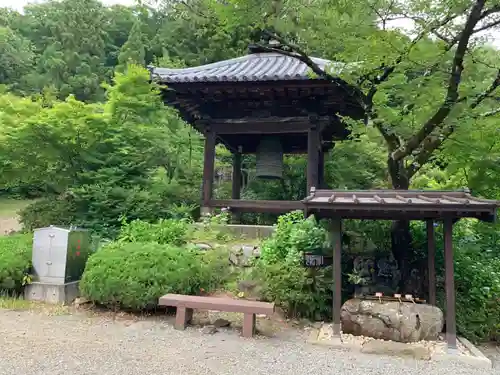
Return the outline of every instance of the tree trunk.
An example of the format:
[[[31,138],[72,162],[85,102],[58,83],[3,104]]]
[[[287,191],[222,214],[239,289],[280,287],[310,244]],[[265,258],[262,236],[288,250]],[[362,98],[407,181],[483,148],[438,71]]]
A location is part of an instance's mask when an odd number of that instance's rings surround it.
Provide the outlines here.
[[[401,279],[399,285],[399,293],[412,292],[405,290],[410,273],[411,261],[413,257],[414,250],[412,246],[412,239],[410,231],[410,222],[407,220],[399,220],[392,223],[391,236],[392,252],[398,264],[401,275]],[[403,160],[396,161],[389,157],[388,162],[388,169],[390,176],[393,189],[404,190],[409,190],[409,180]]]

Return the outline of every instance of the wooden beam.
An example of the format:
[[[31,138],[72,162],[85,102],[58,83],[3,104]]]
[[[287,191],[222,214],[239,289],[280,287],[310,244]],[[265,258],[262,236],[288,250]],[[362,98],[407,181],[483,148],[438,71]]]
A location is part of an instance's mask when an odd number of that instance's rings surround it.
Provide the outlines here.
[[[297,210],[304,210],[305,206],[301,201],[287,201],[265,200],[224,200],[217,200],[211,199],[209,206],[215,208],[229,208],[231,212],[248,212],[267,213],[282,214]]]
[[[307,162],[307,193],[309,193],[312,187],[318,188],[318,177],[319,157],[320,135],[318,127],[310,127],[308,134],[308,139]]]
[[[250,122],[232,123],[229,122],[223,123],[216,122],[210,125],[213,130],[222,135],[241,134],[270,134],[293,133],[307,133],[310,125],[306,122],[264,122],[248,121]]]
[[[211,131],[207,131],[205,134],[204,157],[203,179],[202,184],[202,210],[210,210],[210,201],[212,197],[213,191],[214,172],[215,160],[216,132]]]
[[[436,279],[435,256],[435,241],[434,220],[427,220],[426,225],[428,249],[428,284],[429,292],[428,290],[429,298],[429,303],[434,306],[436,305]]]
[[[445,272],[446,315],[446,338],[448,349],[453,350],[457,348],[456,327],[456,316],[454,274],[454,261],[452,241],[452,233],[453,221],[450,219],[444,219],[444,238]]]

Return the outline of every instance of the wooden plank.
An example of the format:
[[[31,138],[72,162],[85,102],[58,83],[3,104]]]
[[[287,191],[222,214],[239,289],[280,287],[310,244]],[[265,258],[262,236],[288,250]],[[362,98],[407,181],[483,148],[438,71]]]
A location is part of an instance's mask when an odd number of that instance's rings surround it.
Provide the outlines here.
[[[275,304],[271,303],[256,301],[233,299],[225,297],[222,298],[216,297],[196,296],[173,294],[168,294],[159,298],[159,306],[173,306],[179,308],[185,308],[209,310],[246,313],[263,314],[270,315],[274,312]]]

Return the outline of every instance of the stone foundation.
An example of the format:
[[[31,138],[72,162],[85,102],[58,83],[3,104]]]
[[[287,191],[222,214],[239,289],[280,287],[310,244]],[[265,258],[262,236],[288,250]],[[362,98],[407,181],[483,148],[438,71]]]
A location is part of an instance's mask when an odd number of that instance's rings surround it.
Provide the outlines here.
[[[79,288],[79,281],[62,284],[54,284],[39,282],[33,282],[25,287],[24,293],[24,297],[26,300],[37,301],[56,304],[69,304],[75,300],[80,295]]]
[[[442,336],[437,341],[427,341],[423,340],[418,342],[404,343],[386,340],[381,340],[363,336],[356,336],[349,334],[341,333],[340,337],[334,334],[332,324],[325,324],[318,328],[312,329],[308,342],[312,344],[331,347],[336,349],[351,350],[369,354],[387,355],[401,357],[408,357],[420,360],[426,360],[444,362],[456,362],[480,368],[491,369],[492,363],[481,351],[466,339],[459,337],[457,341],[457,349],[449,349]]]

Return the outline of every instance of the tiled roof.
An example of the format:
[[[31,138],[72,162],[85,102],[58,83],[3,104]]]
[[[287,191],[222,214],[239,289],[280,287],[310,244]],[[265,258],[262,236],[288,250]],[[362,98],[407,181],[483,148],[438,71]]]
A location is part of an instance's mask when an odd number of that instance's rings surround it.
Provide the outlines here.
[[[476,217],[483,220],[493,221],[496,216],[496,210],[500,205],[499,201],[473,197],[468,191],[436,191],[414,190],[377,190],[357,191],[315,190],[303,201],[307,208],[320,208],[326,211],[341,211],[348,212],[354,216],[358,213],[370,213],[373,217],[380,214],[391,215],[405,215],[418,217],[430,212],[435,213],[439,212],[448,214],[454,217]]]
[[[309,72],[310,68],[305,64],[296,58],[276,53],[253,53],[245,56],[196,67],[175,69],[150,67],[151,76],[153,80],[164,83],[185,82],[222,82],[229,81],[233,82],[258,81],[299,80],[311,79]],[[332,74],[337,75],[346,67],[346,64],[318,58],[311,58],[322,69],[328,68]]]

